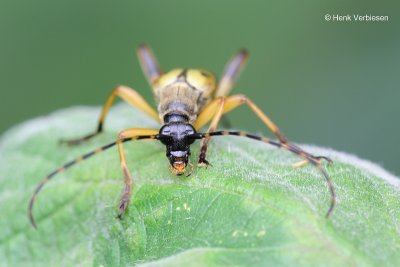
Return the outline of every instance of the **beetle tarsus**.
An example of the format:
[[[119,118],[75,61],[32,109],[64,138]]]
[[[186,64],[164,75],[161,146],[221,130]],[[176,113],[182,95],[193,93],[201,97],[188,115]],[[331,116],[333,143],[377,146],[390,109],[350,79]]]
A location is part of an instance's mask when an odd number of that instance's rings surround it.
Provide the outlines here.
[[[327,165],[333,164],[333,160],[328,157],[324,156],[314,156],[314,158],[320,161],[323,159],[324,160],[329,164]]]
[[[200,167],[204,167],[208,168],[208,166],[212,166],[212,165],[208,160],[204,159],[199,159],[198,164],[197,166]]]
[[[69,139],[71,140],[65,139],[58,140],[60,144],[65,144],[69,146],[74,146],[79,145],[91,139],[100,133],[101,132],[96,132],[89,134],[80,138],[74,139]]]

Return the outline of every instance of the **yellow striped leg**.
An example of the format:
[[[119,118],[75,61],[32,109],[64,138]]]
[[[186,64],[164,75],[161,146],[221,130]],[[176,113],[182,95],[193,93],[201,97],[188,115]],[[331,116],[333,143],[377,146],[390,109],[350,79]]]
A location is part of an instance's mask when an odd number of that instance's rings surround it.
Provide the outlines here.
[[[124,182],[125,186],[121,198],[117,218],[121,218],[123,214],[127,208],[129,204],[130,197],[132,192],[133,180],[128,169],[127,165],[123,146],[124,140],[128,139],[132,140],[149,139],[157,139],[158,131],[159,130],[137,128],[129,129],[124,130],[119,133],[118,138],[117,145],[118,145],[121,167],[124,177]]]
[[[99,134],[103,131],[103,127],[104,121],[108,112],[114,101],[116,96],[118,96],[126,102],[133,106],[142,111],[158,122],[159,122],[159,118],[158,114],[142,96],[138,92],[133,89],[126,86],[119,86],[114,89],[109,97],[106,102],[102,110],[96,131],[80,138],[75,139],[71,140],[62,140],[60,141],[69,145],[76,145],[88,140]]]
[[[203,110],[199,115],[194,125],[197,131],[198,130],[210,121],[212,121],[210,128],[208,132],[215,130],[220,120],[222,114],[227,113],[236,108],[244,104],[246,104],[257,116],[274,134],[278,138],[281,143],[287,143],[288,141],[275,123],[265,114],[261,110],[258,106],[253,103],[250,99],[243,95],[234,95],[226,98],[222,97],[219,97],[210,102]],[[207,150],[207,146],[209,142],[209,138],[206,138],[203,143],[200,151],[199,162],[200,166],[209,164],[206,159]]]

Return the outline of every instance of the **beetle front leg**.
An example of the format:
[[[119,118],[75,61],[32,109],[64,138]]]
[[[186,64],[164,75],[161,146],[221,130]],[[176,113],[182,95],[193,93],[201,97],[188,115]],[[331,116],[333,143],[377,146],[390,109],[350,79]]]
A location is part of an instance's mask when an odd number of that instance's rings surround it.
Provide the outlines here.
[[[208,128],[207,133],[215,131],[221,119],[222,113],[223,115],[223,110],[225,101],[225,97],[219,97],[209,104],[205,110],[205,112],[208,112],[213,118],[210,125],[209,130]],[[208,138],[203,139],[201,145],[201,147],[199,155],[198,166],[203,167],[203,166],[208,167],[206,166],[211,165],[206,159],[207,151],[209,142],[210,142],[211,137],[206,137]]]
[[[122,218],[122,216],[125,212],[128,207],[133,187],[133,180],[128,168],[125,156],[123,145],[124,141],[128,140],[157,139],[158,131],[153,129],[132,128],[134,129],[128,129],[124,130],[119,133],[117,143],[120,157],[121,167],[124,177],[124,189],[119,203],[118,210],[117,218]]]

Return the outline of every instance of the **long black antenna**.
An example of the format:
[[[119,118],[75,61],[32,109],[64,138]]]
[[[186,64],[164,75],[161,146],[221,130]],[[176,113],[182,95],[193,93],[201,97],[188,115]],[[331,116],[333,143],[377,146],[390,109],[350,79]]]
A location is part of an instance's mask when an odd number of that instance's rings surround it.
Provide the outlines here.
[[[118,140],[100,147],[77,158],[73,160],[66,163],[45,177],[36,188],[33,193],[30,200],[28,207],[28,216],[30,221],[34,228],[38,229],[33,216],[33,208],[35,200],[37,195],[48,181],[58,174],[62,172],[76,164],[91,157],[104,151],[114,146],[120,142],[124,143],[125,142],[133,140],[154,139],[159,139],[159,134],[155,135],[146,135],[136,136],[133,138],[125,138],[121,140]]]

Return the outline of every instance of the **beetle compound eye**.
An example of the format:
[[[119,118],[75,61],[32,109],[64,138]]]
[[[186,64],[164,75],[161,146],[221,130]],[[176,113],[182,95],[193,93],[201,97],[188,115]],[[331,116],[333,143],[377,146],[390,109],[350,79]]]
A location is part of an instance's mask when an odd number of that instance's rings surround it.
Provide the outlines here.
[[[192,125],[188,124],[187,124],[185,128],[185,135],[192,135],[196,133],[196,132]]]
[[[163,126],[160,130],[160,134],[163,135],[170,135],[171,133],[171,127],[168,125]]]

